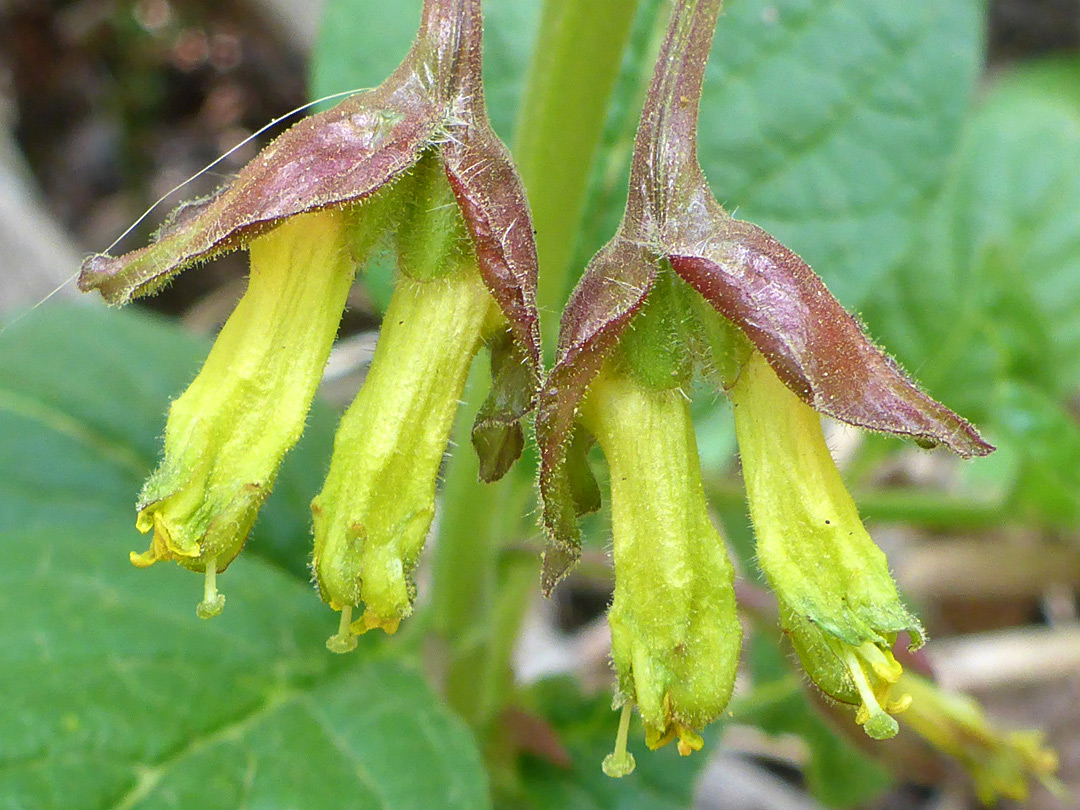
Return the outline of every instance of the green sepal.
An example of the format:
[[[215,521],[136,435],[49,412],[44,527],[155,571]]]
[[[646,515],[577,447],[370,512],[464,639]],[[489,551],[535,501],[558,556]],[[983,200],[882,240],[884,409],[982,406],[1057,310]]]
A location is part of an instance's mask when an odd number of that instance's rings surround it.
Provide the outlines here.
[[[367,197],[363,201],[341,208],[346,218],[346,234],[350,251],[358,263],[359,271],[365,272],[370,261],[376,253],[384,248],[398,228],[400,216],[399,212],[401,198],[409,193],[409,177],[397,180]]]
[[[577,518],[600,510],[602,499],[600,488],[588,458],[589,451],[595,443],[595,438],[580,424],[574,427],[566,452],[565,464],[566,483]]]
[[[678,737],[680,753],[688,754],[702,744],[696,731],[721,715],[731,695],[741,642],[741,627],[736,614],[733,569],[720,536],[708,516],[688,402],[678,390],[652,390],[609,365],[596,377],[582,406],[581,418],[603,448],[611,473],[615,592],[608,618],[612,635],[612,654],[622,698],[636,706],[645,726],[647,744],[655,748]]]
[[[653,390],[665,390],[686,386],[690,381],[693,370],[693,365],[689,342],[689,323],[691,319],[690,296],[699,297],[667,267],[665,262],[642,308],[632,319],[620,338],[619,347],[622,358],[639,385]]]
[[[716,311],[706,299],[696,294],[691,300],[692,318],[691,347],[703,374],[715,381],[718,388],[729,389],[735,384],[741,370],[748,360],[753,350],[753,345],[742,331],[731,321]]]
[[[472,251],[460,209],[447,179],[444,164],[435,151],[429,150],[422,155],[409,176],[402,183],[403,189],[396,199],[400,210],[396,236],[399,271],[418,282],[442,277],[455,271],[460,264],[464,253]]]
[[[731,392],[744,477],[757,543],[757,559],[781,606],[781,621],[812,681],[834,699],[861,707],[857,719],[874,738],[894,737],[898,727],[888,713],[902,710],[907,701],[890,697],[890,690],[902,670],[891,653],[898,633],[908,632],[913,648],[923,644],[923,628],[901,601],[885,557],[867,533],[825,443],[817,413],[794,394],[780,380],[760,353],[752,354]]]

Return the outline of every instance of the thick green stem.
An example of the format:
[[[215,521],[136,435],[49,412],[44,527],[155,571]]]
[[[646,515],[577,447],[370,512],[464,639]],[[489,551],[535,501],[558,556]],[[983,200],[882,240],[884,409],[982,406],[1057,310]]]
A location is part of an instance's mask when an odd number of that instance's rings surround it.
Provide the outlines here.
[[[549,317],[542,323],[546,346],[552,346],[559,322],[554,313],[559,312],[572,285],[572,261],[583,214],[587,183],[600,141],[611,95],[638,5],[638,0],[547,0],[516,130],[515,159],[529,197],[537,239],[540,267],[538,301],[541,312]]]

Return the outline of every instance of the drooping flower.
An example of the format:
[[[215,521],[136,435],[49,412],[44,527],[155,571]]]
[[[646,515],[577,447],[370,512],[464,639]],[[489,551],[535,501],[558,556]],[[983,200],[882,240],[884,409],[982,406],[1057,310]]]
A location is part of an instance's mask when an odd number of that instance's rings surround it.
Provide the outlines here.
[[[475,422],[474,439],[485,481],[501,477],[522,451],[521,419],[533,406],[541,366],[535,303],[536,254],[528,205],[508,153],[486,118],[481,72],[480,0],[425,0],[419,32],[407,58],[383,84],[296,124],[269,145],[214,197],[186,207],[165,226],[153,244],[119,257],[91,256],[78,281],[83,290],[97,289],[113,305],[157,291],[181,270],[230,250],[248,246],[253,260],[249,291],[226,326],[198,379],[171,408],[163,462],[143,490],[138,527],[155,533],[149,552],[132,558],[139,565],[170,558],[207,575],[202,616],[221,610],[215,577],[240,552],[284,454],[297,439],[332,342],[352,275],[373,245],[392,233],[402,275],[384,325],[369,382],[343,421],[327,485],[316,501],[316,574],[323,596],[347,618],[360,600],[373,600],[367,623],[392,629],[411,607],[411,570],[430,524],[436,474],[469,364],[484,341],[492,346],[493,390]],[[382,478],[379,488],[355,481],[364,476]],[[334,646],[349,647],[350,630]]]
[[[755,535],[758,562],[779,602],[781,622],[810,678],[827,694],[837,700],[859,706],[857,720],[872,738],[895,737],[898,727],[891,714],[905,709],[911,698],[891,691],[903,670],[891,652],[898,633],[908,633],[916,647],[922,643],[923,630],[901,601],[884,555],[868,535],[825,443],[818,414],[785,386],[758,352],[754,352],[731,390],[739,449]]]
[[[890,358],[878,349],[802,260],[758,227],[730,217],[712,195],[696,158],[696,130],[702,78],[720,5],[719,0],[677,0],[647,95],[636,138],[625,214],[616,236],[592,259],[563,313],[555,362],[538,399],[537,438],[541,454],[542,521],[549,540],[544,562],[544,586],[549,592],[581,555],[577,517],[595,503],[579,496],[586,487],[576,421],[589,425],[594,385],[610,391],[609,366],[635,342],[635,334],[671,280],[681,292],[670,302],[689,333],[675,338],[676,345],[696,347],[699,365],[714,372],[742,410],[740,440],[756,532],[770,565],[766,569],[785,608],[785,621],[813,678],[829,693],[862,707],[858,718],[873,737],[895,734],[894,713],[906,702],[889,694],[901,671],[890,650],[899,631],[921,640],[919,625],[900,602],[883,557],[867,536],[821,439],[818,413],[858,426],[911,438],[925,446],[944,444],[964,458],[992,451],[970,424],[920,391]],[[869,576],[851,592],[855,603],[847,606],[830,589],[855,578],[862,571]],[[626,530],[613,520],[618,595],[620,532]],[[649,499],[655,484],[642,479],[636,497]],[[617,756],[608,770],[621,773],[628,769],[625,757]],[[750,421],[759,408],[774,409],[759,423]],[[642,351],[630,349],[640,360],[632,368],[649,367]],[[615,655],[620,684],[628,669]],[[654,621],[667,620],[658,604]],[[620,498],[613,488],[613,510]]]
[[[647,744],[653,749],[677,739],[680,753],[687,755],[703,744],[698,731],[721,714],[732,694],[742,632],[735,609],[734,572],[722,540],[708,517],[688,402],[677,386],[651,387],[638,381],[632,371],[615,363],[606,367],[594,381],[580,411],[583,424],[598,440],[610,467],[616,591],[608,614],[620,700],[637,708],[645,726]],[[611,763],[624,761],[625,736]]]
[[[484,328],[493,315],[494,303],[476,270],[475,256],[458,245],[449,248],[447,262],[433,272],[431,261],[420,262],[428,278],[410,277],[408,253],[402,252],[401,274],[389,306],[370,369],[361,390],[341,421],[325,486],[312,503],[315,539],[313,571],[324,600],[342,613],[343,632],[350,624],[352,607],[363,604],[366,611],[354,630],[361,632],[376,626],[391,633],[410,611],[414,599],[412,574],[435,513],[436,478],[471,362],[481,345]],[[334,648],[348,648],[355,644],[351,629],[333,639]]]
[[[137,528],[154,534],[148,551],[131,555],[132,563],[141,567],[169,559],[206,574],[206,593],[198,614],[205,618],[220,612],[225,599],[216,592],[216,577],[239,553],[261,506],[269,493],[285,452],[297,441],[331,347],[357,265],[347,243],[348,215],[330,211],[299,215],[250,243],[251,273],[248,289],[222,330],[201,372],[183,395],[171,404],[166,431],[164,457],[139,496]]]

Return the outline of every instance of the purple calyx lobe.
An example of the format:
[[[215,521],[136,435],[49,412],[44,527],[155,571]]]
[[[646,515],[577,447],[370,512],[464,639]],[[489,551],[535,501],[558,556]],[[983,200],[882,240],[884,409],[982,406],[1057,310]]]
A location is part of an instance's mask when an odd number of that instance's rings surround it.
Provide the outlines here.
[[[540,351],[535,299],[537,264],[531,217],[521,183],[507,151],[487,122],[482,83],[480,0],[425,0],[419,32],[406,59],[378,88],[355,95],[330,110],[302,120],[270,143],[214,197],[188,206],[162,230],[154,243],[118,257],[97,254],[84,262],[78,283],[83,291],[98,290],[109,303],[120,304],[158,290],[175,274],[194,264],[243,245],[286,218],[309,211],[358,203],[388,186],[411,169],[427,149],[437,149],[476,250],[479,269],[531,365],[534,382],[539,379]]]
[[[596,373],[648,296],[663,260],[725,317],[739,327],[790,389],[821,413],[859,427],[911,437],[926,445],[944,444],[963,458],[985,455],[993,450],[969,423],[919,390],[897,364],[871,341],[857,320],[847,313],[803,260],[757,226],[728,216],[712,194],[697,160],[696,131],[702,80],[721,0],[677,0],[647,95],[635,142],[626,210],[617,235],[592,259],[563,313],[555,364],[538,398],[537,437],[540,448],[543,520],[551,545],[545,557],[544,588],[549,591],[577,560],[579,539],[576,521],[567,519],[565,453],[579,403]]]

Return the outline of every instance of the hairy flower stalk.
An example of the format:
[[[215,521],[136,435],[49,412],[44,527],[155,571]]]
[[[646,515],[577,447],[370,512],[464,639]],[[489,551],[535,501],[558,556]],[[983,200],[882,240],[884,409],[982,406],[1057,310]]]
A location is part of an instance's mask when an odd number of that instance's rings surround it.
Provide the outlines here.
[[[885,557],[867,533],[825,443],[818,414],[784,386],[760,353],[753,353],[730,393],[735,409],[735,423],[748,499],[757,542],[757,559],[779,601],[781,621],[808,674],[824,692],[837,700],[859,706],[857,720],[871,737],[882,739],[895,736],[899,727],[890,715],[905,708],[911,699],[892,690],[903,669],[891,653],[898,633],[908,632],[915,647],[922,643],[922,628],[901,602]]]
[[[131,554],[132,563],[143,568],[160,560],[175,560],[193,571],[205,571],[208,588],[197,613],[204,618],[220,613],[225,598],[216,592],[216,576],[239,554],[263,501],[269,493],[284,454],[298,439],[333,342],[356,265],[347,240],[348,216],[326,211],[296,217],[250,243],[251,271],[248,289],[222,330],[201,372],[185,393],[172,404],[166,429],[164,458],[139,495],[137,529],[154,534],[148,551]]]
[[[543,521],[549,542],[544,562],[544,588],[551,590],[581,555],[577,516],[593,507],[576,426],[580,414],[588,425],[593,386],[612,391],[604,370],[619,351],[641,359],[669,353],[661,331],[644,341],[637,332],[661,298],[669,323],[696,333],[697,365],[718,375],[738,404],[739,435],[763,565],[783,604],[784,622],[815,682],[838,699],[861,706],[857,718],[873,737],[891,737],[897,727],[891,715],[908,701],[892,693],[901,670],[891,653],[897,632],[907,632],[920,643],[919,623],[901,605],[884,559],[865,532],[823,443],[818,413],[864,428],[910,437],[923,446],[944,444],[964,458],[992,451],[970,424],[920,391],[838,303],[804,261],[758,227],[732,218],[715,200],[698,163],[696,149],[697,107],[720,0],[676,0],[646,99],[636,137],[626,209],[617,234],[589,263],[563,314],[555,363],[539,395],[537,417]],[[646,466],[635,477],[640,492],[673,490],[653,481]],[[642,375],[642,364],[630,360],[638,382],[655,383],[667,372]],[[616,593],[620,591],[618,558],[623,528],[615,521]],[[608,770],[624,772],[629,762],[618,750]],[[635,450],[662,471],[655,450]],[[668,435],[649,436],[662,449],[673,440]],[[687,667],[679,677],[704,677],[697,668]],[[698,509],[689,491],[681,496],[687,508]],[[665,643],[659,638],[651,652],[662,657]],[[616,653],[620,682],[626,677]],[[676,601],[675,615],[686,608]]]
[[[411,606],[411,573],[431,520],[435,477],[469,366],[482,342],[491,345],[494,387],[477,418],[473,438],[484,480],[496,480],[523,450],[521,420],[533,407],[541,367],[536,307],[536,256],[529,208],[508,152],[490,128],[483,101],[480,0],[425,0],[419,32],[406,59],[383,84],[295,125],[275,140],[213,197],[181,208],[150,245],[119,257],[96,255],[85,262],[78,282],[83,290],[97,289],[113,305],[157,291],[181,270],[230,250],[251,246],[252,286],[226,326],[198,378],[170,411],[164,460],[140,497],[138,529],[155,532],[149,551],[131,559],[142,566],[166,558],[205,573],[204,617],[222,609],[215,578],[238,553],[270,489],[284,453],[296,441],[326,360],[356,267],[376,243],[393,233],[401,272],[368,383],[343,421],[326,485],[315,502],[316,573],[321,592],[343,615],[338,647],[350,646],[352,606],[367,604],[360,626],[393,629]]]
[[[648,745],[653,749],[677,738],[680,753],[687,755],[703,745],[697,732],[724,710],[732,692],[742,633],[735,609],[734,572],[723,542],[707,514],[694,433],[687,400],[678,387],[652,388],[641,385],[628,372],[609,368],[595,379],[581,410],[582,422],[598,440],[610,467],[616,592],[608,615],[612,638],[612,652],[621,700],[636,706],[644,723]]]

